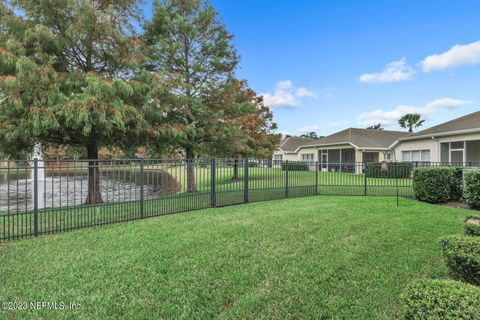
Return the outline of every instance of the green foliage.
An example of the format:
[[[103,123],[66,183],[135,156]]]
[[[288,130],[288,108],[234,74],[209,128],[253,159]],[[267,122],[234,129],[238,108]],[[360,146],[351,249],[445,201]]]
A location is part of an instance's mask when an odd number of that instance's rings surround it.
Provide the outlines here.
[[[464,226],[464,231],[465,235],[472,236],[480,236],[480,224],[476,223],[465,223]]]
[[[401,297],[404,304],[404,319],[442,319],[446,320],[451,319],[470,319],[472,320],[480,318],[480,288],[467,284],[451,280],[416,280],[409,284]]]
[[[442,237],[439,241],[448,267],[452,276],[459,280],[461,280],[476,285],[480,285],[480,237],[465,236],[459,235],[451,235],[453,236]]]
[[[366,163],[365,169],[365,173],[367,177],[372,178],[410,178],[413,167],[413,164],[409,162],[399,163],[395,163],[391,162],[393,163],[389,163],[386,171],[381,170],[381,163]]]
[[[7,18],[0,21],[0,90],[3,100],[0,106],[0,151],[12,155],[21,150],[28,151],[39,141],[44,147],[65,145],[85,148],[88,159],[98,159],[98,151],[102,146],[124,148],[134,145],[149,130],[143,118],[141,107],[146,96],[141,88],[145,86],[135,82],[136,77],[134,71],[139,55],[135,50],[135,39],[132,32],[134,23],[138,16],[137,0],[106,1],[67,0],[23,1],[11,1],[11,7],[0,6],[1,13]],[[101,200],[101,196],[94,196],[95,201]],[[93,189],[93,185],[89,184],[89,191]],[[90,177],[95,173],[89,170]]]
[[[466,217],[464,227],[464,231],[465,235],[474,236],[480,236],[480,224],[468,222],[468,220],[472,219],[475,220],[480,220],[480,215],[470,215]]]
[[[282,162],[281,166],[284,171],[288,169],[288,171],[309,171],[309,166],[307,162],[299,161],[290,161],[286,162]]]
[[[467,170],[464,175],[464,196],[466,201],[469,206],[476,209],[480,209],[480,170]]]
[[[154,138],[149,141],[150,146],[157,150],[163,148],[165,144],[183,149],[187,158],[194,158],[200,155],[237,158],[255,156],[270,157],[279,138],[272,133],[276,126],[272,121],[272,113],[263,103],[262,98],[257,96],[247,85],[246,81],[239,81],[233,78],[239,59],[232,43],[233,36],[229,32],[210,3],[202,0],[167,0],[156,3],[152,20],[145,25],[144,48],[149,57],[144,63],[145,68],[167,81],[161,90],[154,89],[146,106],[147,118],[152,128],[150,133]],[[196,190],[193,168],[189,166],[187,171],[189,191]],[[161,104],[166,108],[156,108]]]
[[[415,196],[418,200],[434,203],[438,203],[457,200],[461,197],[462,191],[462,169],[454,167],[421,167],[419,168],[415,168],[413,175],[413,188]]]
[[[406,114],[400,118],[398,122],[399,122],[400,127],[409,129],[409,132],[413,132],[413,128],[416,128],[422,126],[425,120],[421,120],[421,115],[417,113],[413,113],[415,114]]]

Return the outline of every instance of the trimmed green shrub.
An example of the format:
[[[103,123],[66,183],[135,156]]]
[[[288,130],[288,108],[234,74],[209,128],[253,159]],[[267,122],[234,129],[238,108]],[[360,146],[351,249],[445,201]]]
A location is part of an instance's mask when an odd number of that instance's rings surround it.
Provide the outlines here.
[[[413,188],[415,196],[418,200],[433,203],[438,203],[459,200],[462,194],[462,169],[457,167],[419,167],[414,170],[413,177]]]
[[[464,175],[464,185],[465,187],[464,192],[464,196],[467,203],[470,207],[478,209],[480,208],[480,170],[473,170],[469,171],[466,171]]]
[[[404,304],[404,319],[472,319],[480,319],[480,288],[460,282],[451,280],[416,280],[409,284],[401,297]]]
[[[255,161],[249,161],[248,163],[248,167],[259,167],[259,163]]]
[[[464,226],[464,231],[465,235],[472,236],[480,236],[480,224],[469,223],[465,223]]]
[[[381,163],[366,163],[365,168],[365,176],[372,178],[410,178],[413,167],[413,163],[409,162],[395,163],[388,163],[387,170],[385,171],[381,170]]]
[[[455,279],[464,281],[476,285],[480,285],[480,237],[477,237],[458,235],[449,236],[443,237],[439,240],[446,262],[451,274]]]
[[[298,161],[294,161],[290,162],[289,160],[288,165],[288,170],[291,171],[309,171],[309,166],[307,162]],[[282,162],[282,170],[286,170],[287,166],[287,162]]]
[[[477,216],[471,215],[466,217],[464,227],[464,231],[465,235],[472,236],[480,236],[480,224],[474,223],[472,223],[466,222],[470,219],[475,219],[480,220],[480,216]]]

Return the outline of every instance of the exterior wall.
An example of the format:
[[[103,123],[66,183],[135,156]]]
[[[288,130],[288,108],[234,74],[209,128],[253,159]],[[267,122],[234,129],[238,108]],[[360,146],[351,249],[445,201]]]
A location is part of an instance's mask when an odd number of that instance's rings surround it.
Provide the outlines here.
[[[284,162],[285,160],[292,161],[299,161],[299,155],[295,153],[287,153],[283,155],[285,156],[283,158]]]
[[[301,161],[302,159],[302,154],[313,154],[313,161],[319,161],[318,152],[318,148],[316,147],[307,147],[305,148],[300,148],[298,152],[297,161]]]
[[[430,160],[428,161],[435,162],[448,161],[448,150],[441,146],[441,143],[446,143],[460,141],[473,141],[480,140],[480,133],[476,133],[472,134],[456,135],[434,138],[428,138],[417,140],[404,141],[398,144],[395,148],[396,161],[402,161],[402,151],[430,150]],[[477,162],[480,161],[480,146],[473,142],[467,144],[467,161]]]
[[[395,152],[395,159],[393,160],[399,161],[403,161],[402,156],[402,151],[430,150],[430,157],[429,161],[434,162],[440,162],[440,147],[439,142],[431,138],[426,139],[416,140],[404,141],[400,143],[394,148]]]

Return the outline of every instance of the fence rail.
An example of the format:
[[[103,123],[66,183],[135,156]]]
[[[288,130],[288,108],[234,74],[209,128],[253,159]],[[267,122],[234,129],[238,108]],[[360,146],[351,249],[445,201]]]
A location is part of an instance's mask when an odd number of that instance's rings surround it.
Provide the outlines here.
[[[129,160],[43,160],[4,160],[0,166],[0,240],[14,239],[53,233],[87,227],[193,210],[266,200],[315,195],[365,195],[413,197],[412,176],[413,168],[418,166],[459,165],[452,163],[390,163],[386,165],[381,163],[321,163],[317,162],[237,159]]]

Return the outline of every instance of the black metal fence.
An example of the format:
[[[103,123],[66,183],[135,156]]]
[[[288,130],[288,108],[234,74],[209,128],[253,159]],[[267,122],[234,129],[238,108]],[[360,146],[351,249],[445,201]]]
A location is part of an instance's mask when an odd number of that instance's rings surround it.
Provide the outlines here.
[[[320,163],[316,162],[230,159],[136,160],[76,160],[46,161],[37,160],[21,161],[3,161],[0,165],[0,240],[13,239],[52,233],[93,226],[193,210],[266,200],[315,195],[364,195],[413,197],[412,174],[414,166],[429,165],[438,165],[434,163]]]

